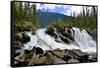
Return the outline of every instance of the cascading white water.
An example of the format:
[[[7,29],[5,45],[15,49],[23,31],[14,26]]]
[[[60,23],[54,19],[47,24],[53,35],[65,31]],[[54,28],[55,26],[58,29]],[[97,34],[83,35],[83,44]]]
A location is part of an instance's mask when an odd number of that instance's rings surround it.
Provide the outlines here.
[[[92,53],[96,52],[96,43],[92,38],[86,31],[86,30],[83,29],[81,32],[79,28],[72,27],[74,28],[71,28],[75,31],[74,32],[73,36],[75,40],[76,41],[69,44],[63,43],[62,41],[60,42],[56,42],[55,39],[56,38],[54,38],[49,35],[45,33],[46,29],[47,28],[43,29],[38,29],[36,33],[36,35],[32,35],[31,32],[28,32],[27,35],[31,38],[30,42],[28,42],[25,44],[24,45],[23,49],[26,49],[31,50],[33,47],[34,46],[40,47],[44,50],[50,50],[58,48],[63,49],[79,49],[84,52]],[[60,39],[59,37],[58,39]],[[78,44],[75,44],[76,43]]]
[[[96,52],[96,43],[93,39],[87,32],[87,31],[83,29],[81,30],[78,28],[74,28],[73,26],[73,29],[75,33],[74,34],[74,38],[76,42],[80,45],[80,49],[85,52]]]

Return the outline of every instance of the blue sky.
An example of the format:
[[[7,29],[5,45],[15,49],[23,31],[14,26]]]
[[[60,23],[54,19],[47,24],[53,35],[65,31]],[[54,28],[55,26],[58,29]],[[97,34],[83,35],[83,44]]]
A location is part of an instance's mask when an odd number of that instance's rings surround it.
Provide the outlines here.
[[[61,5],[49,4],[37,4],[37,10],[40,10],[46,12],[54,12],[66,15],[70,15],[70,14],[71,10],[70,12],[71,8],[70,10],[71,6],[67,5]]]
[[[76,15],[76,16],[81,13],[79,12],[82,12],[83,6],[79,6],[71,5],[60,5],[56,4],[58,5],[54,4],[45,4],[41,3],[43,4],[37,3],[36,6],[37,6],[37,10],[40,10],[46,12],[53,12],[62,14],[70,16],[70,14],[74,12]],[[87,8],[90,10],[91,10],[91,7]],[[86,6],[83,7],[86,8]]]

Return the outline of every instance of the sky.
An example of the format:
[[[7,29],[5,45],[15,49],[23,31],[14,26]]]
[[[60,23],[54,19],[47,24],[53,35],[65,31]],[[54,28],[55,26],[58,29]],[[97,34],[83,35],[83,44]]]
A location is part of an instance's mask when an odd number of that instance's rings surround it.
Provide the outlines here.
[[[81,10],[82,12],[83,6],[79,6],[71,5],[60,5],[56,4],[58,5],[54,4],[46,4],[40,3],[42,4],[38,3],[36,4],[37,8],[38,11],[49,12],[53,12],[62,14],[70,16],[72,12],[73,14],[73,11],[76,15],[76,17],[79,13],[80,15]],[[90,10],[91,10],[91,7],[87,8]]]
[[[77,17],[78,13],[79,15],[81,10],[82,12],[82,6],[78,7],[80,6],[70,6],[72,7],[66,6],[65,8],[59,9],[56,8],[56,4],[55,6],[51,6],[50,4],[50,6],[46,5],[42,5],[40,8],[38,4],[38,8],[41,9],[43,8],[43,10],[48,11],[47,9],[48,7],[49,11],[51,11],[60,13],[66,15],[70,15],[71,12],[75,12]],[[90,5],[95,5],[99,4],[98,0],[20,0],[23,1],[29,1],[42,2],[48,2],[53,3],[51,2],[56,3],[60,3],[73,4],[77,4]],[[61,6],[58,7],[61,8]],[[91,9],[91,8],[92,7],[88,8]],[[46,8],[46,9],[45,10],[45,8]],[[56,10],[57,11],[55,11],[55,10]],[[61,12],[61,10],[62,10],[62,11]],[[64,10],[66,11],[63,11]]]
[[[66,15],[70,15],[70,12],[71,8],[70,10],[71,6],[67,5],[61,5],[49,4],[37,4],[37,10],[40,10],[46,12],[51,12],[60,13]]]

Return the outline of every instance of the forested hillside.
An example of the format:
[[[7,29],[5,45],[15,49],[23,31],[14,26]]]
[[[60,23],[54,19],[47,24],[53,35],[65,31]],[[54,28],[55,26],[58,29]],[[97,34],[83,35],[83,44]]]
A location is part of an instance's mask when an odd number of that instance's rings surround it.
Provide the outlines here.
[[[91,6],[91,11],[87,8],[89,8],[89,6],[85,6],[85,8],[83,5],[83,11],[81,11],[79,15],[75,16],[77,15],[73,12],[72,14],[71,12],[71,18],[69,19],[65,19],[64,21],[58,20],[55,21],[57,22],[52,25],[57,26],[61,26],[64,27],[62,26],[67,27],[75,27],[82,28],[86,29],[90,31],[96,32],[97,28],[97,7],[93,6]],[[51,24],[50,26],[52,26]]]
[[[44,22],[44,24],[41,22],[44,21],[46,21],[48,24],[50,21],[47,22],[47,20],[47,19],[51,19],[50,20],[57,16],[56,14],[56,16],[52,16],[52,15],[51,13],[52,18],[47,18],[45,18],[41,17],[41,15],[39,17],[39,14],[37,14],[36,7],[36,3],[24,2],[14,2],[12,3],[13,7],[12,5],[13,9],[13,12],[15,24],[14,23],[15,27],[15,30],[30,30],[40,28],[47,27]],[[93,6],[91,6],[91,11],[88,9],[90,6],[83,6],[83,11],[80,11],[80,14],[76,16],[75,12],[73,12],[70,14],[70,18],[68,20],[68,16],[63,15],[62,16],[64,16],[64,19],[60,19],[62,18],[61,16],[57,18],[58,19],[54,19],[56,20],[50,23],[54,23],[52,24],[47,25],[49,26],[55,25],[60,26],[71,27],[75,27],[84,28],[89,30],[96,31],[97,21],[97,7]],[[47,16],[45,15],[46,13],[44,14],[42,13],[42,16],[46,16],[45,17]],[[41,21],[41,19],[42,19],[44,20]],[[50,17],[50,15],[48,16]],[[39,20],[40,19],[40,22]]]
[[[36,17],[36,7],[35,3],[32,3],[30,6],[30,3],[26,2],[13,2],[12,5],[13,9],[12,10],[14,16],[14,20],[15,24],[14,22],[15,28],[15,30],[21,30],[28,29],[32,29],[36,27],[37,25],[37,24],[36,20],[37,22]]]

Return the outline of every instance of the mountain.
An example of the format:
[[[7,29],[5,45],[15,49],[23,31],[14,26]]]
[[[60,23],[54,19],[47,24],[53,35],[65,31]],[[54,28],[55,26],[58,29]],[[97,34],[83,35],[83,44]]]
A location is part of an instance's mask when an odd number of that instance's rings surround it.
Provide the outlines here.
[[[58,19],[62,20],[71,18],[72,17],[68,16],[62,14],[50,12],[37,12],[36,14],[38,22],[44,24],[49,24],[54,22]]]

